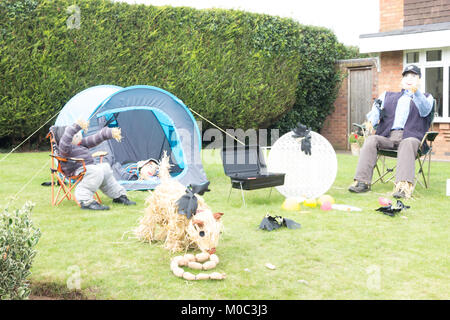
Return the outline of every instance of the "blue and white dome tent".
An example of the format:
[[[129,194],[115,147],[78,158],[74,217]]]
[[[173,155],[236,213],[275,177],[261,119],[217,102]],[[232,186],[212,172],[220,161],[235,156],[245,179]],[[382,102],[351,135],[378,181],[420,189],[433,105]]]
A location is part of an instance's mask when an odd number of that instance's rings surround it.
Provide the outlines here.
[[[55,122],[55,126],[64,126],[71,125],[79,119],[88,120],[98,106],[106,99],[110,96],[123,88],[119,86],[111,85],[100,85],[88,88],[78,93],[69,100],[64,106],[60,112]]]
[[[107,151],[108,153],[104,160],[110,163],[116,178],[127,190],[144,190],[153,189],[159,184],[159,180],[156,176],[149,180],[129,180],[131,176],[125,168],[140,161],[152,158],[160,160],[165,150],[170,157],[172,176],[184,185],[206,183],[207,179],[201,161],[201,135],[194,117],[185,104],[172,94],[160,88],[142,85],[123,88],[115,86],[102,85],[89,88],[75,95],[64,107],[56,120],[55,125],[61,126],[70,125],[80,119],[89,120],[89,128],[85,136],[94,134],[106,126],[113,127],[120,127],[122,131],[122,139],[120,143],[112,139],[107,141],[92,149],[92,152],[99,151]]]

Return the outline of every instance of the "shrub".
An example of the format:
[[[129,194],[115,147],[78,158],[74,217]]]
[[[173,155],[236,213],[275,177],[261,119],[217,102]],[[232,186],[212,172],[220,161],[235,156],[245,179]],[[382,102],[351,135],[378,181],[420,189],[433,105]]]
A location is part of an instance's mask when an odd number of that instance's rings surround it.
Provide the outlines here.
[[[33,205],[27,202],[21,209],[10,212],[6,207],[0,215],[0,300],[9,299],[26,299],[30,293],[29,284],[27,280],[36,252],[34,248],[38,242],[41,234],[39,229],[34,226],[30,217]]]
[[[341,81],[344,77],[336,67],[336,61],[343,58],[347,58],[354,55],[353,49],[346,47],[338,42],[336,37],[330,30],[319,27],[308,27],[303,32],[304,38],[300,45],[302,63],[302,67],[299,71],[296,93],[296,100],[292,109],[281,117],[272,127],[280,129],[280,134],[284,134],[294,128],[298,122],[300,122],[315,131],[319,132],[327,116],[333,112],[334,108],[333,104],[337,96]]]
[[[125,86],[140,84],[153,85],[168,90],[181,99],[190,107],[223,128],[266,128],[292,109],[280,123],[301,121],[314,129],[320,127],[324,119],[330,112],[339,80],[334,63],[343,50],[330,30],[302,25],[290,19],[233,10],[200,10],[183,7],[133,5],[101,0],[89,0],[76,2],[79,9],[79,28],[68,27],[76,18],[74,11],[66,11],[75,3],[71,0],[2,0],[0,4],[0,115],[0,137],[21,141],[59,111],[67,101],[77,93],[91,86],[102,84]],[[37,133],[42,138],[48,130],[50,123]],[[204,123],[203,129],[208,129],[209,124]]]

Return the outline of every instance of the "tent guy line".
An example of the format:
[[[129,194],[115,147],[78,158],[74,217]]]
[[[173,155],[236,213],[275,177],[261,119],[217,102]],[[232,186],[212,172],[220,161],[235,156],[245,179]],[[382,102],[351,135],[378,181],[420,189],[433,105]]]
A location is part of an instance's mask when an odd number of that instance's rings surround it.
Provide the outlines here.
[[[244,143],[239,140],[234,136],[230,134],[212,122],[204,117],[200,114],[191,108],[189,108],[191,111],[201,118],[215,127],[221,131],[225,134],[229,136],[242,145],[244,145],[245,147],[245,143]]]
[[[61,112],[59,111],[49,119],[42,125],[29,136],[17,146],[14,148],[7,154],[1,159],[0,160],[1,163],[4,160],[11,154],[27,141],[35,134],[58,115]]]
[[[41,173],[46,167],[49,167],[49,162],[52,160],[48,160],[50,161],[45,162],[43,166],[37,171],[35,173],[26,183],[22,185],[21,189],[13,196],[10,198],[6,206],[8,207],[10,204],[11,203],[18,199],[18,195],[35,179],[37,175]]]

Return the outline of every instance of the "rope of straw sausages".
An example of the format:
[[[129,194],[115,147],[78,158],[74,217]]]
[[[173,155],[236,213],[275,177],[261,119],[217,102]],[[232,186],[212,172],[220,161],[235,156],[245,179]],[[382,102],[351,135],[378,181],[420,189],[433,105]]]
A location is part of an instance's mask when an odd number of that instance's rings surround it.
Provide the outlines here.
[[[182,278],[186,280],[222,280],[226,278],[226,274],[224,273],[214,272],[209,274],[205,273],[200,273],[195,275],[182,269],[183,266],[196,270],[210,270],[215,268],[219,262],[219,257],[215,254],[211,254],[204,252],[195,255],[191,254],[187,254],[183,256],[178,256],[174,257],[171,261],[170,267],[175,276]]]

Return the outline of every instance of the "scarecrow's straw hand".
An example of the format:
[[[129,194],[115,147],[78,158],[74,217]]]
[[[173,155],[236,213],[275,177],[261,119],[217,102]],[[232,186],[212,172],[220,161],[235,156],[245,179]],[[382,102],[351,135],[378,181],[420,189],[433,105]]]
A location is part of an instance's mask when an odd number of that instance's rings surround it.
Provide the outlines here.
[[[121,128],[112,128],[112,136],[116,141],[121,142],[122,137],[121,134]]]
[[[86,121],[82,119],[78,119],[76,123],[85,131],[89,130],[88,129],[89,123]]]
[[[367,121],[363,123],[364,128],[365,126],[365,130],[367,134],[368,135],[372,135],[374,129],[372,124],[371,121]]]

